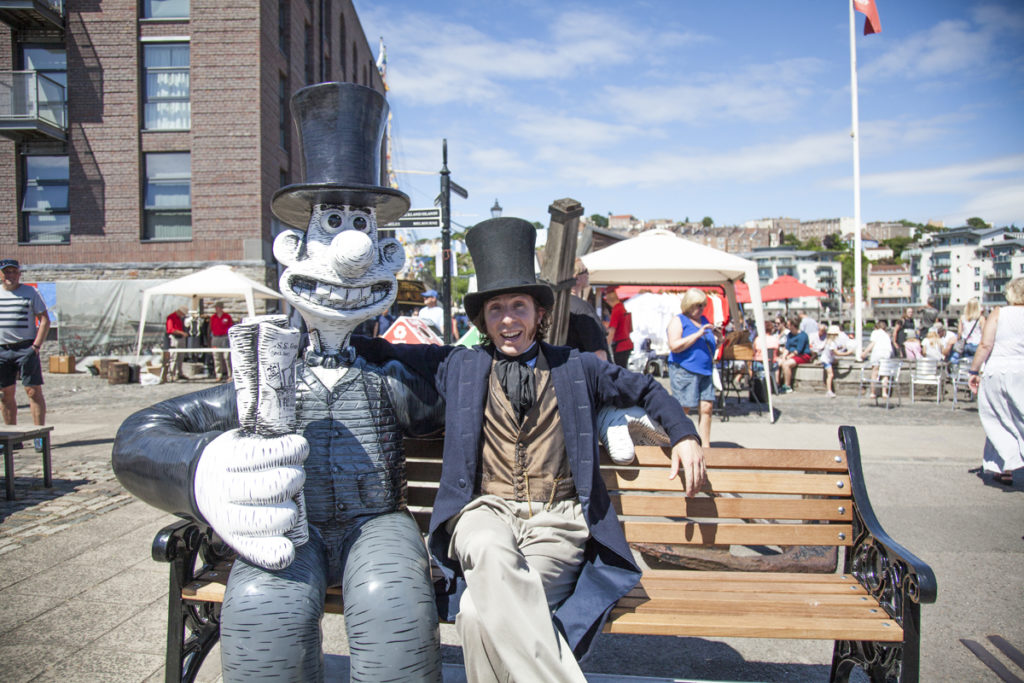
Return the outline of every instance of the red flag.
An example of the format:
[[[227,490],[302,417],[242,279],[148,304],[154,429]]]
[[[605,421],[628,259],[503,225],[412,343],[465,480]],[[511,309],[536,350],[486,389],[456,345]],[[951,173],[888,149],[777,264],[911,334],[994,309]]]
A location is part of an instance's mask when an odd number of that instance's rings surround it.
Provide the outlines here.
[[[879,33],[881,30],[880,20],[875,0],[853,0],[853,5],[855,10],[865,15],[866,19],[864,29],[864,35]]]

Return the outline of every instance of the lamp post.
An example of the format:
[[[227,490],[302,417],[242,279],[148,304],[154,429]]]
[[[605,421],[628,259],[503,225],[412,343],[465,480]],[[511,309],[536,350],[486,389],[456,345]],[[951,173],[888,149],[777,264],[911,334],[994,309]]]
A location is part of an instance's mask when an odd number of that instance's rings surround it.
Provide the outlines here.
[[[503,209],[498,202],[497,197],[493,206],[491,207],[490,212],[492,218],[500,218],[502,215]]]

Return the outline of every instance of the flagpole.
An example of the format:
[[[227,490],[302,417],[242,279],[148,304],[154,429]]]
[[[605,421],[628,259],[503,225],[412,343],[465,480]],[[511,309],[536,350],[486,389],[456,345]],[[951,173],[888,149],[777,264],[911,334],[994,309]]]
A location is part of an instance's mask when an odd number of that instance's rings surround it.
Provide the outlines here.
[[[863,348],[862,339],[863,317],[862,272],[862,236],[860,178],[858,90],[856,61],[855,20],[853,0],[848,0],[850,44],[852,125],[854,198],[854,287],[855,291],[854,304],[854,317],[855,347],[859,352]]]

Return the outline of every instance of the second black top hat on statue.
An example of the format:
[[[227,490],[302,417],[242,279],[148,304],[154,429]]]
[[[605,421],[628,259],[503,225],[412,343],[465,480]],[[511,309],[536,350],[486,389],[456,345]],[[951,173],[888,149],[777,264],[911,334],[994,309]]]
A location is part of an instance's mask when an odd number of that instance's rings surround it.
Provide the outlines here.
[[[381,152],[389,107],[383,95],[370,88],[350,83],[328,82],[309,86],[296,91],[291,99],[291,109],[298,133],[303,159],[303,182],[286,186],[275,193],[272,202],[272,210],[277,217],[287,224],[300,229],[306,229],[314,204],[333,204],[376,208],[377,225],[384,225],[402,216],[410,206],[409,198],[398,190],[380,185]]]
[[[476,272],[478,291],[465,295],[464,302],[467,316],[472,320],[476,318],[487,299],[500,294],[520,293],[533,296],[541,306],[550,311],[554,302],[553,292],[550,287],[537,281],[534,266],[536,238],[536,227],[523,219],[511,217],[502,217],[483,221],[469,230],[466,235],[466,243],[471,255]]]

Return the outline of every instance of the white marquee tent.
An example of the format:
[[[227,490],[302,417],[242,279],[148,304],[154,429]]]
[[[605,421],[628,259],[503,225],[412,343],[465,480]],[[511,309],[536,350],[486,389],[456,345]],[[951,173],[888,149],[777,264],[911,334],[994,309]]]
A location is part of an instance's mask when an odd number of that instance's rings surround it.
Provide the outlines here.
[[[167,295],[188,296],[193,298],[193,308],[198,308],[198,299],[205,297],[240,297],[245,299],[249,316],[255,316],[255,299],[282,299],[281,294],[235,271],[231,266],[222,264],[213,266],[189,275],[144,290],[136,354],[140,354],[150,300],[154,296]]]
[[[581,257],[589,273],[590,283],[595,286],[614,285],[721,285],[725,291],[733,319],[740,319],[734,284],[738,280],[743,279],[748,286],[758,335],[765,335],[764,315],[756,263],[722,251],[680,238],[667,230],[651,230]],[[767,393],[769,420],[774,421],[771,391]],[[761,357],[765,368],[770,368],[765,348]]]

